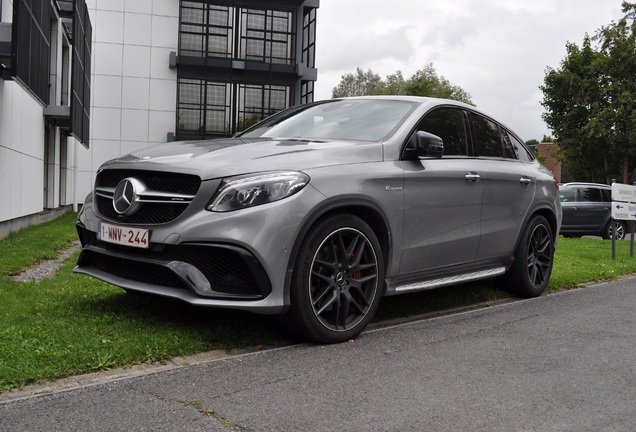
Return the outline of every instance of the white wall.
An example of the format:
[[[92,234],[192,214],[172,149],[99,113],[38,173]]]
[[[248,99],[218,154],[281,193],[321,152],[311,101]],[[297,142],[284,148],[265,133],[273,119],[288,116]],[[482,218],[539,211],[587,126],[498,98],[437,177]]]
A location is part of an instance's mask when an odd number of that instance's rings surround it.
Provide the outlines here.
[[[0,207],[0,221],[12,219],[39,212],[43,210],[44,140],[44,125],[43,108],[30,94],[14,82],[0,80],[0,196],[2,200]]]
[[[178,0],[87,0],[93,31],[91,117],[90,146],[88,150],[81,148],[78,153],[78,195],[80,203],[91,190],[97,169],[105,161],[146,147],[166,142],[167,134],[174,131],[176,111],[176,69],[168,69],[169,52],[178,50]]]

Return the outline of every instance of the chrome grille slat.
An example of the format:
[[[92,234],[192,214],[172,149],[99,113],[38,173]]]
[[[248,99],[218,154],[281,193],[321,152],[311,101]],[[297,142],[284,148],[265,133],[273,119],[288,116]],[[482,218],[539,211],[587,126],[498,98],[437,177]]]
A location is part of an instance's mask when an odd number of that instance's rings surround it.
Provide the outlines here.
[[[169,223],[178,217],[194,199],[201,183],[200,177],[189,174],[126,170],[103,170],[98,173],[95,185],[96,211],[104,218],[115,222],[139,225]],[[136,197],[141,206],[134,214],[124,216],[117,213],[113,206],[113,199],[117,185],[126,178],[135,178],[144,184],[147,188]]]

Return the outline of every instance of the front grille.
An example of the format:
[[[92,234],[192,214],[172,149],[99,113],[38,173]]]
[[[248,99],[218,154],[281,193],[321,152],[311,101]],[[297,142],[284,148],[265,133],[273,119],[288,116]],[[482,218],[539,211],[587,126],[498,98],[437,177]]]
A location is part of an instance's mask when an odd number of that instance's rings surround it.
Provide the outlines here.
[[[245,260],[236,252],[228,249],[203,246],[166,246],[165,251],[165,258],[186,262],[193,265],[206,276],[215,291],[231,293],[253,294],[258,283],[253,272],[248,266]]]
[[[114,190],[121,180],[131,177],[141,181],[150,192],[157,192],[170,194],[195,196],[199,189],[201,182],[200,178],[194,175],[148,171],[120,170],[103,170],[97,175],[95,186],[96,190]],[[160,203],[145,203],[132,215],[120,215],[114,210],[112,198],[96,194],[95,196],[97,213],[106,219],[117,222],[142,225],[167,223],[173,221],[185,211],[190,202],[173,201],[168,200]]]
[[[140,282],[153,285],[176,288],[187,289],[186,285],[178,276],[168,269],[164,267],[152,264],[101,254],[89,250],[82,252],[81,263],[82,266],[88,266],[102,271],[110,275],[136,282]]]
[[[262,266],[254,256],[244,249],[227,245],[188,244],[182,245],[154,245],[150,250],[135,249],[103,242],[96,239],[95,234],[78,225],[78,231],[85,247],[78,261],[78,266],[85,269],[93,268],[122,279],[153,285],[183,289],[190,289],[189,285],[167,265],[172,262],[185,262],[197,268],[207,279],[213,292],[210,297],[246,299],[265,298],[271,291],[271,284]]]
[[[110,187],[115,188],[120,181],[129,177],[133,177],[142,181],[149,189],[177,194],[194,195],[197,193],[201,182],[200,178],[194,175],[174,173],[147,171],[123,170],[103,170],[98,175],[96,179],[96,187]]]
[[[104,197],[96,196],[97,206],[97,211],[103,218],[121,223],[125,223],[138,225],[153,224],[161,224],[170,222],[174,220],[184,212],[188,204],[180,203],[146,203],[135,213],[129,216],[125,216],[117,214],[113,206],[111,199]]]

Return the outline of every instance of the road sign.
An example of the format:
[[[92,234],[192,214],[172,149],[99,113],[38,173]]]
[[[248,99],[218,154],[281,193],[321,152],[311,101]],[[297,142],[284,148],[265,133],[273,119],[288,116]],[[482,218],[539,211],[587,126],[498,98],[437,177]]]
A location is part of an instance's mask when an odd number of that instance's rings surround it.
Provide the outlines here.
[[[618,220],[636,220],[636,203],[612,202],[612,218]]]
[[[636,186],[634,186],[618,183],[612,183],[612,201],[629,202],[636,202]]]
[[[612,183],[612,207],[611,212],[613,220],[625,220],[636,221],[636,186],[627,185],[619,183]],[[630,256],[633,257],[634,249],[634,222],[630,222],[631,231],[630,250]],[[614,235],[612,235],[612,258],[614,261],[616,254],[616,248],[615,244],[616,240]]]

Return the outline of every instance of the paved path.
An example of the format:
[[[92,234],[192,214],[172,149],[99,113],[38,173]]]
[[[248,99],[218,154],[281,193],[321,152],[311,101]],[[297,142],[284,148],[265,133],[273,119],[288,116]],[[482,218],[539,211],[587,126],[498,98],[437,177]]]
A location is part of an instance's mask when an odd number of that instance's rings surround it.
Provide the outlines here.
[[[0,405],[0,431],[212,431],[217,430],[296,431],[636,431],[636,279],[632,278],[619,282],[457,314],[367,332],[354,342],[330,346],[298,345],[81,389]]]

